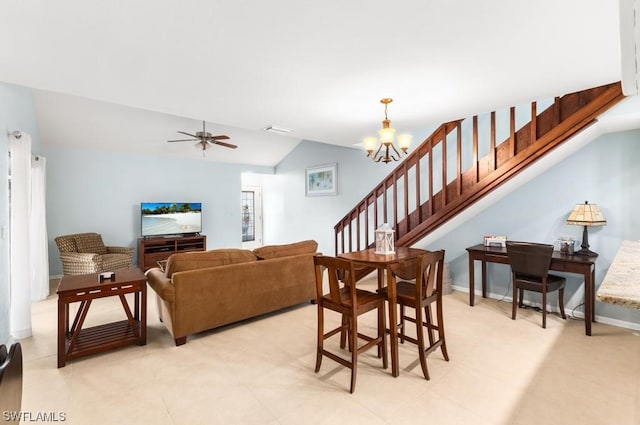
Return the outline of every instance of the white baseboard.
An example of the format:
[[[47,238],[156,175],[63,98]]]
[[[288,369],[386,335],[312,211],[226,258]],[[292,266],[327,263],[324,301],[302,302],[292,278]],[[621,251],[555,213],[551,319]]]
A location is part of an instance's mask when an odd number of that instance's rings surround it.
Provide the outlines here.
[[[605,316],[596,315],[596,322],[618,327],[633,330],[640,331],[640,324],[615,319]],[[512,297],[488,292],[487,297],[491,299],[508,301],[509,303],[512,301]],[[565,305],[565,312],[567,313],[571,310],[571,315],[584,320],[584,311],[572,311],[572,308],[576,308],[577,306],[571,308]],[[469,288],[464,286],[454,285],[451,287],[456,291],[467,293],[469,293]],[[554,306],[548,306],[547,311],[550,312],[558,312],[558,309]],[[539,303],[524,302],[527,306],[540,307]],[[482,297],[482,290],[474,292],[477,297]]]

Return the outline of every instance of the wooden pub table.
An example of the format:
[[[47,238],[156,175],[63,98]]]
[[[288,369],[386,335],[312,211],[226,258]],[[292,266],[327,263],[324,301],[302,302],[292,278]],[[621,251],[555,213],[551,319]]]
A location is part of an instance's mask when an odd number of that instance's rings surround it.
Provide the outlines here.
[[[57,289],[58,301],[58,368],[64,367],[67,360],[98,353],[115,348],[131,344],[146,345],[146,278],[141,270],[137,268],[115,270],[113,278],[100,281],[99,273],[70,276],[63,276]],[[113,296],[119,296],[127,319],[83,329],[82,327],[93,300]],[[70,305],[76,302],[81,303],[70,327]],[[125,294],[134,294],[133,315],[126,297]]]
[[[396,281],[394,274],[389,269],[390,266],[401,261],[414,259],[428,252],[424,250],[420,249],[405,247],[396,247],[394,254],[375,254],[375,248],[366,249],[361,251],[348,252],[340,254],[339,257],[347,259],[360,264],[376,268],[378,272],[378,289],[385,285],[385,276],[388,289],[389,327],[391,352],[392,376],[399,377],[398,340],[398,328],[396,306],[397,306]]]

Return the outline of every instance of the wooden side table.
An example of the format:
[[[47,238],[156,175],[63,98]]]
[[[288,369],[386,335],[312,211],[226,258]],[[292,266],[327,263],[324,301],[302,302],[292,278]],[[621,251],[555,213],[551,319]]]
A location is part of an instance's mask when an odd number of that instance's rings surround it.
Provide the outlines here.
[[[140,269],[136,268],[116,270],[112,279],[100,281],[99,274],[91,274],[71,276],[63,276],[58,287],[58,368],[64,367],[67,360],[98,353],[115,348],[131,344],[146,345],[146,278]],[[119,296],[126,316],[126,320],[104,324],[84,329],[82,327],[93,300],[113,296]],[[75,302],[81,303],[70,327],[70,316],[69,305]],[[126,294],[134,294],[133,315],[125,296]]]

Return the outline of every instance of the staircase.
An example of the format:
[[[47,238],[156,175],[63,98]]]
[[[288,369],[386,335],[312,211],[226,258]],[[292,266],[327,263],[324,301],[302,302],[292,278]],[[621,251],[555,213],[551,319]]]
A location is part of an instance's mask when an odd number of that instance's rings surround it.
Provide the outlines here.
[[[424,237],[562,143],[591,124],[602,113],[623,99],[621,83],[615,83],[557,97],[548,102],[533,102],[523,107],[516,107],[442,124],[419,146],[334,226],[336,255],[375,246],[374,230],[384,223],[389,223],[396,231],[396,246],[410,246]]]

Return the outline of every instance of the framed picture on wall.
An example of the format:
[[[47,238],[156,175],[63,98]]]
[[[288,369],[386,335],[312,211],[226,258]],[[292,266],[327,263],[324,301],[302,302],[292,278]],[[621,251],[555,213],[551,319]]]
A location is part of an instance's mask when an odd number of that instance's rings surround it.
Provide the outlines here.
[[[310,167],[306,169],[306,196],[333,196],[337,195],[337,164],[333,163],[320,166]]]

